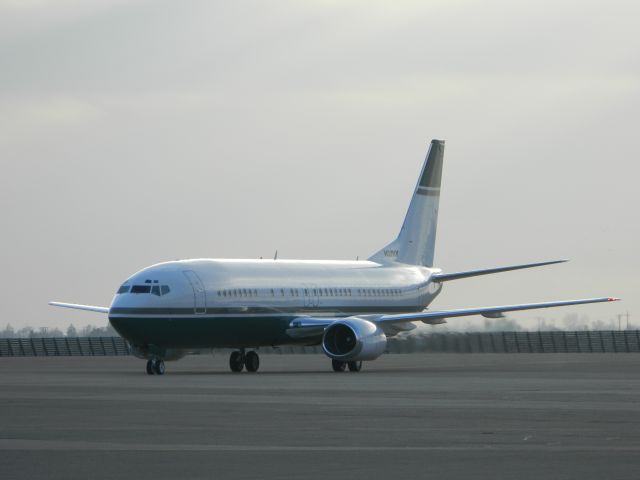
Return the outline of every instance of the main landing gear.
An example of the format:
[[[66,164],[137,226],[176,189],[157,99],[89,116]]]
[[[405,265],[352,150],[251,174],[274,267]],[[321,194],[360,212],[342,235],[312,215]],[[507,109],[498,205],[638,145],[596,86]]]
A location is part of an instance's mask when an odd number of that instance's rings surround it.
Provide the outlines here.
[[[241,372],[245,367],[248,372],[257,372],[259,368],[259,355],[254,351],[244,352],[244,349],[237,351],[233,351],[230,356],[229,364],[231,371],[236,372]]]
[[[159,375],[163,375],[165,372],[165,366],[163,360],[159,359],[148,359],[146,366],[146,371],[149,376],[154,374]]]
[[[349,371],[354,372],[359,372],[362,367],[362,361],[352,361],[346,362],[333,359],[332,362],[332,367],[334,372],[344,372],[348,366]]]

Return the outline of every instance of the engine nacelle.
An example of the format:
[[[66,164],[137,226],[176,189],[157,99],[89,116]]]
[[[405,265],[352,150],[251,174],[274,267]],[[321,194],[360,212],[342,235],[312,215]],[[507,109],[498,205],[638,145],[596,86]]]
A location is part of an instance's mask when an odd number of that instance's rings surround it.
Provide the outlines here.
[[[323,336],[322,347],[327,356],[333,359],[343,361],[350,361],[373,360],[380,356],[386,350],[387,339],[382,329],[372,322],[356,317],[350,317],[335,322],[326,328]]]

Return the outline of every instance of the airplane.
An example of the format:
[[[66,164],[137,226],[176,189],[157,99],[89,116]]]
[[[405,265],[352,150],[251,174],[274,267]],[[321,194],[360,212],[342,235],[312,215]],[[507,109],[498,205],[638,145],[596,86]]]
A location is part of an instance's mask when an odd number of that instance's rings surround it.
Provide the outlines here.
[[[147,360],[146,371],[149,375],[165,373],[164,361],[176,360],[193,351],[208,348],[232,348],[229,365],[231,372],[256,372],[259,368],[258,348],[286,345],[321,345],[324,353],[331,359],[333,372],[361,371],[363,361],[375,360],[385,352],[388,337],[415,329],[417,322],[433,325],[445,323],[447,318],[476,315],[492,318],[502,317],[506,312],[615,301],[620,299],[609,297],[434,311],[426,309],[440,293],[446,282],[484,275],[561,263],[568,260],[558,260],[448,273],[433,266],[445,141],[432,139],[400,231],[396,239],[364,261],[281,260],[275,259],[196,259],[171,261],[150,266],[132,275],[118,289],[109,308],[52,301],[50,305],[107,314],[112,327],[129,342],[134,356]]]

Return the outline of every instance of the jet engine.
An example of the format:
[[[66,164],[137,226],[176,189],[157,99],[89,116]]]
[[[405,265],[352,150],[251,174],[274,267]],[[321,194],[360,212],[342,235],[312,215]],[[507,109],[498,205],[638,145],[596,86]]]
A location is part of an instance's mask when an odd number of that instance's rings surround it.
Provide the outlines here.
[[[386,336],[380,327],[369,321],[356,317],[350,317],[335,322],[325,329],[322,342],[322,347],[327,356],[335,360],[344,361],[354,361],[373,360],[380,356],[385,351],[387,341]]]

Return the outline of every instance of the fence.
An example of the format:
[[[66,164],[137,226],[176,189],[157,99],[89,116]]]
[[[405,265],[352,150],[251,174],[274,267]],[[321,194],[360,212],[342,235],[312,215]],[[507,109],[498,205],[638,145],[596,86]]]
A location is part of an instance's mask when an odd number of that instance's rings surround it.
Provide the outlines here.
[[[449,333],[421,335],[417,334],[388,338],[387,353],[405,354],[410,353],[623,353],[640,352],[640,330],[626,330],[624,331],[570,331]],[[131,355],[131,348],[122,337],[60,337],[58,338],[0,338],[0,357],[29,356],[106,356]],[[261,348],[260,353],[287,354],[305,354],[322,353],[321,347],[284,346],[276,348]]]
[[[54,338],[0,338],[0,357],[21,356],[106,356],[127,355],[131,354],[130,347],[122,337],[56,337]]]
[[[487,332],[411,335],[390,339],[388,349],[390,353],[434,352],[477,353],[623,353],[640,352],[640,330],[625,330],[623,331],[550,331],[516,332]]]

